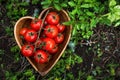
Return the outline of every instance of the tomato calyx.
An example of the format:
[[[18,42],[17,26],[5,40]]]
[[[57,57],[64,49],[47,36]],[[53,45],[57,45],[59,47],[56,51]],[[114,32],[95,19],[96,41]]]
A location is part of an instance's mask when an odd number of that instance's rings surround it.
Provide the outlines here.
[[[46,42],[42,42],[39,47],[40,49],[43,48],[46,44]]]
[[[52,18],[56,20],[56,16],[55,15],[51,16],[54,17]]]
[[[48,62],[48,58],[49,56],[45,51],[41,50],[37,50],[34,54],[34,58],[36,62],[42,64],[40,63],[44,63]]]
[[[39,21],[36,17],[33,21],[35,23],[37,23]]]
[[[60,33],[58,33],[58,37],[61,37],[63,35]]]
[[[29,35],[32,36],[36,33],[30,32]]]
[[[26,50],[31,49],[29,44],[28,46],[27,44],[26,49]]]
[[[49,28],[46,30],[49,32],[53,32],[53,29]]]
[[[42,59],[41,58],[43,59],[42,55],[40,54],[37,55],[38,59]]]

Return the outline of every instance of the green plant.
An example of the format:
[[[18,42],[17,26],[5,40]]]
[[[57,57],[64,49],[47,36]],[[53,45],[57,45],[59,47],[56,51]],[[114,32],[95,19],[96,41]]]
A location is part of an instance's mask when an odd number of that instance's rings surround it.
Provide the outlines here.
[[[12,20],[16,20],[20,18],[21,16],[25,16],[27,12],[28,11],[23,7],[26,6],[28,5],[28,2],[19,2],[19,0],[10,0],[12,1],[8,1],[6,5],[7,12],[7,16]],[[19,6],[24,6],[22,7]]]
[[[13,36],[13,28],[9,27],[6,27],[5,30],[7,36]]]
[[[14,54],[14,58],[15,62],[19,61],[20,59],[20,50],[18,46],[16,44],[15,46],[11,46],[10,50],[12,54],[13,53]]]
[[[39,0],[32,0],[32,4],[38,4],[39,2]]]
[[[30,69],[26,69],[26,70],[22,72],[24,73],[21,73],[17,72],[13,73],[10,71],[6,71],[5,74],[6,80],[18,80],[16,79],[23,80],[35,80],[35,75],[33,75],[33,71]],[[21,76],[21,77],[20,78],[20,76]]]
[[[48,75],[45,76],[47,77],[43,77],[43,80],[47,80],[45,79],[52,80],[70,80],[70,79],[74,80],[75,79],[71,71],[72,67],[76,64],[79,64],[83,62],[83,59],[79,56],[75,54],[73,54],[71,50],[67,49],[64,53],[61,58],[54,67],[48,74]]]
[[[109,9],[108,13],[107,13],[102,16],[104,20],[106,17],[109,21],[109,24],[107,25],[114,25],[116,27],[120,25],[120,5],[118,4],[117,4],[116,0],[110,0],[109,3]]]

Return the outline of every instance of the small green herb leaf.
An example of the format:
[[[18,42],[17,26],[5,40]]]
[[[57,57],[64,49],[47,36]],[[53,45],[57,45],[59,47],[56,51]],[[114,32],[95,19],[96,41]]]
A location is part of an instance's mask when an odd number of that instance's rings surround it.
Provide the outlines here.
[[[114,0],[110,0],[109,5],[109,7],[115,6],[116,5],[116,1]]]
[[[72,7],[76,6],[77,5],[73,2],[75,1],[69,1],[68,4]]]

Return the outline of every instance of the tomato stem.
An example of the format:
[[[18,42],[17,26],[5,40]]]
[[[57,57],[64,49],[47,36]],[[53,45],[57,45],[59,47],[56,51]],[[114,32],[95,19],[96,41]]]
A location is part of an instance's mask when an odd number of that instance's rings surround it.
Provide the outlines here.
[[[40,34],[43,27],[43,25],[45,21],[45,19],[49,12],[49,10],[48,10],[45,15],[45,16],[42,20],[41,28],[40,28],[38,32],[38,36],[36,41],[40,40],[39,39]],[[35,43],[34,53],[36,51],[37,45]]]

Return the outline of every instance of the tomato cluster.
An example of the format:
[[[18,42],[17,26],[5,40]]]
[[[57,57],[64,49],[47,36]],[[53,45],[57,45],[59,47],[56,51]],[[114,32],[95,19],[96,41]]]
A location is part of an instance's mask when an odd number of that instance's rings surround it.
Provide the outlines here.
[[[24,43],[24,45],[22,45],[21,52],[24,55],[22,56],[29,57],[33,57],[36,62],[41,64],[45,63],[49,61],[51,57],[52,56],[57,53],[59,48],[59,44],[63,44],[62,43],[64,40],[64,33],[66,26],[62,24],[61,23],[59,14],[56,12],[52,12],[54,11],[50,12],[49,12],[45,18],[44,21],[41,19],[35,19],[31,21],[28,27],[22,27],[19,32],[22,37],[21,37]],[[40,35],[39,33],[40,30]]]

